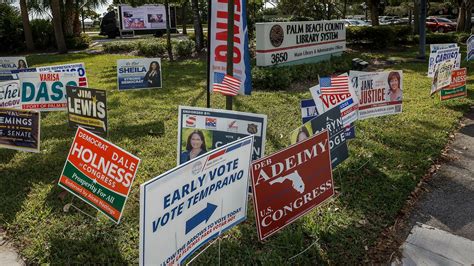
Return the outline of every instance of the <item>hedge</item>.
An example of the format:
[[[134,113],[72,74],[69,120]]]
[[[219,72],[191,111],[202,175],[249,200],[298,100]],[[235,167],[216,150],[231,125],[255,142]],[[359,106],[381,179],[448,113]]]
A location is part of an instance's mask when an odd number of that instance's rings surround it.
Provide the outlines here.
[[[397,45],[398,44],[405,44],[410,42],[411,38],[412,30],[410,26],[401,25],[403,26],[393,26],[351,27],[346,27],[346,39],[348,43],[353,44],[370,44],[372,48],[379,49]]]
[[[158,56],[160,57],[167,56],[167,49],[166,47],[167,43],[165,39],[147,39],[149,40],[129,41],[121,41],[105,43],[103,44],[103,48],[104,52],[109,53],[130,53],[135,52],[140,55],[148,57],[153,57]],[[173,53],[179,57],[187,57],[191,56],[194,51],[194,42],[188,39],[186,40],[172,40]]]

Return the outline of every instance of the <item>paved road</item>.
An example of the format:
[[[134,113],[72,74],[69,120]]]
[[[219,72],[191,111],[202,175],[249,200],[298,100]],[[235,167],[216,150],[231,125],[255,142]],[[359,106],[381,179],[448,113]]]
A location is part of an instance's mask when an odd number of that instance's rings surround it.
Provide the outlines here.
[[[4,232],[2,228],[0,226],[0,265],[11,266],[20,266],[24,265],[20,258],[16,252],[11,246],[4,238]]]

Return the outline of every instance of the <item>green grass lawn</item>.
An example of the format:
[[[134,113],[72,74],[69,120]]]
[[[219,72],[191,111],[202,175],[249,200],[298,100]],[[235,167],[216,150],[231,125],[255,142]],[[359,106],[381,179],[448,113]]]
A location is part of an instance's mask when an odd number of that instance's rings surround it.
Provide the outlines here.
[[[63,201],[57,196],[63,191],[56,186],[75,132],[68,128],[66,112],[43,113],[41,154],[34,154],[2,149],[0,153],[0,225],[7,229],[23,256],[33,263],[71,264],[108,263],[115,264],[138,263],[139,249],[139,185],[176,165],[177,113],[179,105],[205,106],[205,93],[206,67],[204,61],[192,60],[173,63],[163,62],[163,89],[120,92],[116,90],[116,60],[126,56],[116,55],[92,55],[80,54],[28,56],[28,62],[33,66],[79,62],[85,62],[90,87],[108,89],[109,127],[109,140],[142,159],[121,224],[115,225],[91,207],[75,199],[73,203],[99,220],[94,220],[73,209],[63,212],[63,206],[74,199],[69,194]],[[403,113],[399,115],[375,118],[357,122],[357,138],[349,142],[350,158],[333,171],[338,195],[331,203],[316,209],[264,242],[258,241],[253,210],[251,201],[247,221],[226,233],[221,242],[221,262],[225,264],[351,264],[367,262],[367,251],[375,242],[383,228],[394,223],[394,218],[421,177],[440,154],[461,116],[474,104],[474,63],[469,63],[469,98],[440,102],[439,97],[429,97],[430,79],[426,77],[427,63],[402,63],[392,67],[404,70],[404,96]],[[268,114],[266,155],[272,153],[289,145],[289,133],[300,124],[299,100],[311,97],[309,92],[269,92],[255,91],[251,97],[238,96],[234,102],[235,110]],[[197,263],[217,264],[219,259],[217,242],[197,259]],[[212,96],[213,108],[224,108],[225,100],[220,96]],[[291,260],[288,259],[311,245],[306,253]],[[396,54],[398,58],[412,54],[414,50]],[[369,57],[385,58],[386,54],[366,54]]]

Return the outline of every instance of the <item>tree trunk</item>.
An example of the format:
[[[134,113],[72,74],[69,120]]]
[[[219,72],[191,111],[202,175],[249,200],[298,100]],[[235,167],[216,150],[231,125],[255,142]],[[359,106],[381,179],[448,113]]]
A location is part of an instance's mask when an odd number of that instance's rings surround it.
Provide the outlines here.
[[[166,25],[167,43],[167,48],[169,59],[170,61],[174,61],[172,50],[171,37],[170,21],[169,6],[169,0],[165,0],[165,5],[166,21]]]
[[[347,11],[347,1],[349,0],[344,0],[343,9],[343,19],[347,18],[346,17]]]
[[[182,34],[187,35],[187,20],[186,16],[187,12],[188,1],[184,1],[181,7],[182,9],[182,13],[181,17],[182,21],[182,26],[183,30]]]
[[[418,35],[419,33],[420,14],[420,4],[421,4],[419,0],[414,0],[414,10],[413,16],[414,24],[413,31],[414,35]]]
[[[378,26],[379,24],[379,20],[378,18],[379,14],[378,7],[379,9],[380,0],[370,0],[368,1],[369,3],[370,13],[372,22],[372,26]]]
[[[51,7],[51,11],[53,19],[53,24],[56,42],[59,54],[60,53],[67,53],[67,49],[64,36],[61,19],[61,13],[59,4],[59,0],[51,0],[50,3]]]
[[[24,32],[27,50],[28,51],[34,51],[35,49],[32,33],[32,31],[29,18],[28,13],[26,0],[20,0],[20,6],[22,19]]]
[[[466,5],[465,1],[461,0],[458,0],[459,6],[458,16],[457,23],[457,32],[461,32],[464,31],[465,27],[466,17]]]
[[[64,31],[65,36],[73,36],[74,34],[74,20],[75,12],[74,1],[72,0],[65,0],[64,13],[63,29]]]
[[[470,33],[471,33],[472,26],[472,22],[471,18],[472,14],[472,10],[474,6],[474,4],[472,1],[468,1],[466,5],[466,16],[465,27],[464,31]]]
[[[80,37],[81,33],[81,26],[80,15],[79,4],[76,2],[77,3],[76,6],[74,13],[73,31],[73,36],[76,37]]]
[[[196,42],[196,50],[198,53],[201,52],[204,47],[204,37],[202,25],[200,16],[199,7],[199,0],[191,0],[192,6],[193,15],[194,27]]]

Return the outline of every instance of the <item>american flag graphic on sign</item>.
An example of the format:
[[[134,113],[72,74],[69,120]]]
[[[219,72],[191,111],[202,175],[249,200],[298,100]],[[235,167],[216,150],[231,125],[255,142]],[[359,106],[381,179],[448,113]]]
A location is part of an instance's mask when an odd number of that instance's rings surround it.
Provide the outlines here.
[[[229,75],[220,73],[214,73],[214,77],[213,92],[218,92],[224,94],[222,95],[231,96],[235,96],[239,93],[241,85],[241,81],[238,79]]]
[[[348,76],[337,76],[333,77],[324,77],[320,78],[320,85],[321,93],[324,94],[344,94],[349,93],[349,87]]]
[[[81,87],[87,87],[87,78],[85,77],[79,77],[79,82],[78,86]]]

